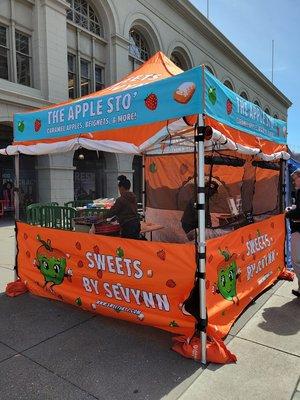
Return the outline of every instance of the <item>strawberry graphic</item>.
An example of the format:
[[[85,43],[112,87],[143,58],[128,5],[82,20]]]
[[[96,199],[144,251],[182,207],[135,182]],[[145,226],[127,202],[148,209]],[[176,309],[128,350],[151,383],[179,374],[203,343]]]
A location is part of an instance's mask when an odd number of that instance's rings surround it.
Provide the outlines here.
[[[184,163],[182,165],[181,163],[180,169],[179,171],[181,175],[185,174],[188,170],[188,166]]]
[[[34,128],[35,132],[38,132],[40,130],[41,126],[41,120],[37,119],[36,119],[34,123]]]
[[[99,254],[100,251],[98,246],[96,244],[93,248],[94,253]]]
[[[166,286],[172,288],[174,288],[176,286],[176,282],[175,284],[174,280],[170,279],[166,281]]]
[[[144,101],[146,106],[149,110],[153,111],[157,108],[158,102],[158,100],[156,94],[152,93],[146,97]]]
[[[29,251],[26,251],[26,255],[29,259],[31,255]]]
[[[233,105],[230,99],[227,99],[226,104],[226,110],[228,115],[230,115],[232,113]]]
[[[162,260],[164,261],[166,258],[166,254],[165,250],[162,249],[157,252],[157,256]]]
[[[81,250],[81,246],[80,242],[76,242],[75,247],[77,248],[75,249]]]
[[[97,276],[100,280],[102,278],[102,274],[103,276],[102,270],[98,270],[97,272]]]
[[[81,259],[79,262],[78,260],[77,266],[80,268],[82,268],[84,265],[83,261]]]

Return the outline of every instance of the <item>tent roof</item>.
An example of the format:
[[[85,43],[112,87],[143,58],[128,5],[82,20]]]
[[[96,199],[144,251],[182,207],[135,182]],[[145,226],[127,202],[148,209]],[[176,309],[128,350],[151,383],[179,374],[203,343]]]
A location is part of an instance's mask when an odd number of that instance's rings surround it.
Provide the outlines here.
[[[43,109],[15,115],[14,122],[14,144],[4,150],[0,150],[0,154],[15,154],[19,152],[33,155],[63,152],[74,150],[80,147],[103,151],[138,154],[146,151],[176,131],[180,136],[180,131],[194,126],[198,114],[206,113],[204,122],[223,134],[232,141],[241,145],[255,148],[267,154],[279,152],[285,149],[286,128],[281,121],[275,122],[255,105],[246,104],[244,111],[250,106],[251,116],[245,114],[245,125],[237,125],[239,129],[235,129],[237,117],[231,110],[237,111],[242,100],[205,70],[203,66],[184,72],[162,53],[158,52],[140,67],[115,84],[100,91],[92,93],[82,98],[54,105]],[[194,116],[190,123],[182,116]],[[248,125],[259,130],[253,131]],[[277,135],[282,132],[283,138]],[[268,136],[270,131],[272,136]]]

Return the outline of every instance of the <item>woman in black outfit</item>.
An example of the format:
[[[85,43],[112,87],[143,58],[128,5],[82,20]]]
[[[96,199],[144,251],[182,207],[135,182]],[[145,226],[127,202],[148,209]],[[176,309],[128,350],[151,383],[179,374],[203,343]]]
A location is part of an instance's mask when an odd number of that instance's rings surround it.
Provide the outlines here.
[[[121,237],[125,238],[136,239],[140,239],[140,220],[139,215],[137,209],[137,202],[136,197],[134,193],[130,191],[131,184],[129,180],[124,175],[120,175],[118,178],[119,183],[118,184],[120,195],[114,204],[109,211],[107,215],[108,219],[110,217],[116,216],[119,222],[121,229]]]
[[[300,297],[300,169],[296,169],[291,175],[295,188],[295,205],[286,208],[286,218],[288,218],[290,222],[291,234],[291,255],[293,267],[298,280],[298,290],[292,290],[292,292],[296,297]]]

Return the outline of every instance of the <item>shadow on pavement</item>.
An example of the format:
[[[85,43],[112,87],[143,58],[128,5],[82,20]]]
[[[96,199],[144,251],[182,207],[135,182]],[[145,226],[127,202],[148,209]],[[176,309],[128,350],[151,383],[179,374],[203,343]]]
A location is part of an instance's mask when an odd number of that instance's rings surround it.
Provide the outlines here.
[[[274,333],[278,335],[288,336],[297,334],[300,330],[300,298],[296,298],[279,307],[271,307],[267,308],[262,312],[262,316],[265,320],[257,325],[266,331]]]

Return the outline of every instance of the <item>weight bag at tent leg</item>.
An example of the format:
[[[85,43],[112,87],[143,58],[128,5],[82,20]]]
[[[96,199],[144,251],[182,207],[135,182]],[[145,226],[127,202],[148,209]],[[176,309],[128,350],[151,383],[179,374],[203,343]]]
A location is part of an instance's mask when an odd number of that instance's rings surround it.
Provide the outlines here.
[[[237,360],[236,356],[228,350],[223,341],[207,336],[206,353],[206,358],[208,362],[219,364],[224,364],[235,363]],[[194,337],[190,339],[183,336],[175,336],[172,340],[173,342],[172,349],[183,356],[189,358],[199,361],[201,360],[201,343],[199,337],[194,336]]]
[[[278,275],[278,279],[286,280],[289,281],[293,281],[295,277],[295,273],[293,271],[289,270],[285,267],[281,272],[279,276]]]
[[[18,296],[27,292],[28,290],[26,286],[21,280],[21,279],[16,280],[18,281],[12,282],[7,284],[5,294],[10,297],[14,297]]]

